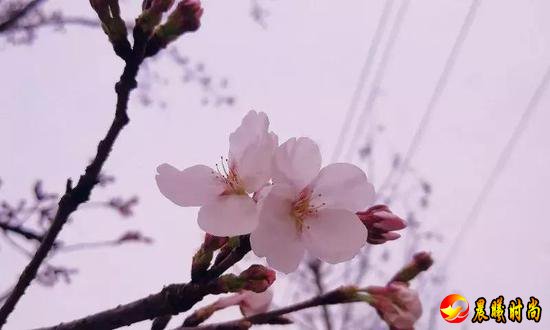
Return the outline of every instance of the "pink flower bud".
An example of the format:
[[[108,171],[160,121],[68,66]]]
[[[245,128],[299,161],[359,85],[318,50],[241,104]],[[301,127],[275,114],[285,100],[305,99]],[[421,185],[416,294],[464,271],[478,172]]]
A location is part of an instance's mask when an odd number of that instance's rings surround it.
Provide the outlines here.
[[[416,268],[420,270],[421,271],[425,271],[429,269],[433,264],[434,261],[430,253],[424,251],[416,253],[413,257],[413,261],[415,264]]]
[[[239,276],[240,279],[244,281],[243,289],[251,291],[258,293],[263,292],[272,285],[276,278],[276,274],[275,271],[264,266],[260,265],[252,265],[246,270],[242,272]]]
[[[368,230],[367,242],[371,244],[382,244],[388,241],[398,239],[401,235],[392,231],[404,229],[407,225],[405,220],[391,212],[389,208],[385,205],[375,205],[367,210],[356,213]]]
[[[433,264],[433,260],[430,253],[422,251],[424,252],[419,252],[414,255],[412,260],[398,271],[391,280],[390,282],[399,282],[406,283],[412,280],[422,272],[428,270]]]
[[[372,300],[371,305],[376,308],[382,319],[388,324],[391,329],[401,330],[414,328],[414,323],[419,319],[422,314],[422,308],[420,300],[416,291],[409,288],[407,284],[400,282],[393,282],[384,287],[371,286],[367,288],[367,292],[371,294]]]
[[[168,18],[167,25],[171,27],[174,31],[178,35],[182,34],[186,32],[196,31],[200,26],[200,19],[203,13],[203,9],[199,0],[183,0],[179,2],[176,8]]]

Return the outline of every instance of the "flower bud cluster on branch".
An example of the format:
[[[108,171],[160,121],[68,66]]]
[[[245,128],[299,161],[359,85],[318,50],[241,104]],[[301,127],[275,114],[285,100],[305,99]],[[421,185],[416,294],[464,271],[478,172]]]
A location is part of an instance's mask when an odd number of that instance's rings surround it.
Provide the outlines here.
[[[186,32],[192,32],[197,30],[200,26],[200,21],[203,11],[199,0],[181,0],[169,14],[165,23],[161,23],[164,14],[169,12],[173,5],[175,0],[145,0],[142,5],[142,12],[136,20],[134,31],[134,42],[138,41],[144,43],[138,39],[145,39],[144,57],[148,57],[156,54],[170,43]],[[103,29],[109,38],[117,55],[126,60],[129,59],[132,48],[127,38],[127,28],[125,22],[121,16],[118,0],[90,0],[90,4],[97,14],[102,24]]]
[[[386,286],[372,286],[365,288],[359,288],[355,286],[344,286],[296,304],[274,310],[257,312],[251,315],[241,310],[245,317],[241,319],[195,328],[199,329],[222,329],[247,329],[256,324],[286,324],[293,321],[285,316],[291,313],[319,306],[365,302],[375,308],[382,319],[393,330],[409,330],[414,329],[414,324],[420,317],[422,313],[422,308],[417,292],[409,287],[409,281],[414,279],[418,275],[429,268],[433,262],[429,254],[421,251],[411,262],[398,272]],[[185,320],[183,326],[173,330],[184,330],[201,323],[216,311],[233,305],[240,304],[243,299],[251,299],[241,295],[236,295],[220,299],[214,303],[198,310]],[[420,271],[415,273],[405,282],[395,281],[394,278],[398,278],[400,273],[409,272],[405,269],[412,267]],[[259,297],[262,303],[266,302],[265,298]]]

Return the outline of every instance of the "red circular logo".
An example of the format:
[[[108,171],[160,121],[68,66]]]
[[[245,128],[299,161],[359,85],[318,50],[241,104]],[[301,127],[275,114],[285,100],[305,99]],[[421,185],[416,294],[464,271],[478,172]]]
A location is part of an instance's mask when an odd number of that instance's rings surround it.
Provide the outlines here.
[[[465,320],[469,313],[469,304],[467,300],[463,296],[456,294],[451,294],[443,299],[440,305],[440,311],[441,315],[447,322],[452,323],[459,323]]]

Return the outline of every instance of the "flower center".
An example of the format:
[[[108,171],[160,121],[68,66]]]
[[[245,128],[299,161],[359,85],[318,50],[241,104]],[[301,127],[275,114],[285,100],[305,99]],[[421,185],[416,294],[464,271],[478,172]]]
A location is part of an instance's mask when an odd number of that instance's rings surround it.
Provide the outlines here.
[[[214,173],[217,179],[221,180],[225,184],[226,188],[222,195],[236,194],[239,195],[246,195],[246,191],[244,187],[240,181],[237,170],[235,166],[229,166],[228,159],[224,159],[222,155],[221,160],[221,164],[216,164],[217,173]]]
[[[297,229],[301,233],[306,225],[305,225],[304,221],[306,218],[315,216],[318,212],[318,210],[326,204],[324,203],[317,205],[312,204],[312,199],[313,191],[309,188],[304,188],[299,194],[297,199],[293,202],[292,207],[292,216],[295,221]],[[322,196],[319,193],[318,197]]]

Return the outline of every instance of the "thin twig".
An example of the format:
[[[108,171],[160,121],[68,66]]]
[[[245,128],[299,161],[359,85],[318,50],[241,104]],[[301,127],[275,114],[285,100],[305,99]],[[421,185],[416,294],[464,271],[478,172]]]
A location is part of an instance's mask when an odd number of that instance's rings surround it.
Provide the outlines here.
[[[251,326],[250,322],[244,321],[235,321],[231,322],[228,322],[199,326],[185,327],[181,327],[177,329],[179,330],[245,330],[250,328]]]
[[[321,267],[322,265],[320,260],[316,259],[309,262],[309,267],[313,274],[314,279],[317,289],[317,293],[320,295],[324,294],[325,291],[321,271]],[[332,330],[332,324],[330,314],[327,305],[321,305],[322,310],[324,325],[326,330]]]
[[[43,235],[32,230],[19,225],[13,225],[9,223],[5,222],[0,222],[0,229],[4,230],[6,233],[10,232],[16,234],[29,240],[33,240],[38,242],[42,242],[44,238]]]
[[[45,0],[32,0],[20,9],[10,14],[8,18],[4,21],[0,23],[0,33],[2,33],[8,30],[13,26],[22,18],[28,14],[32,9],[36,7],[44,1]]]

